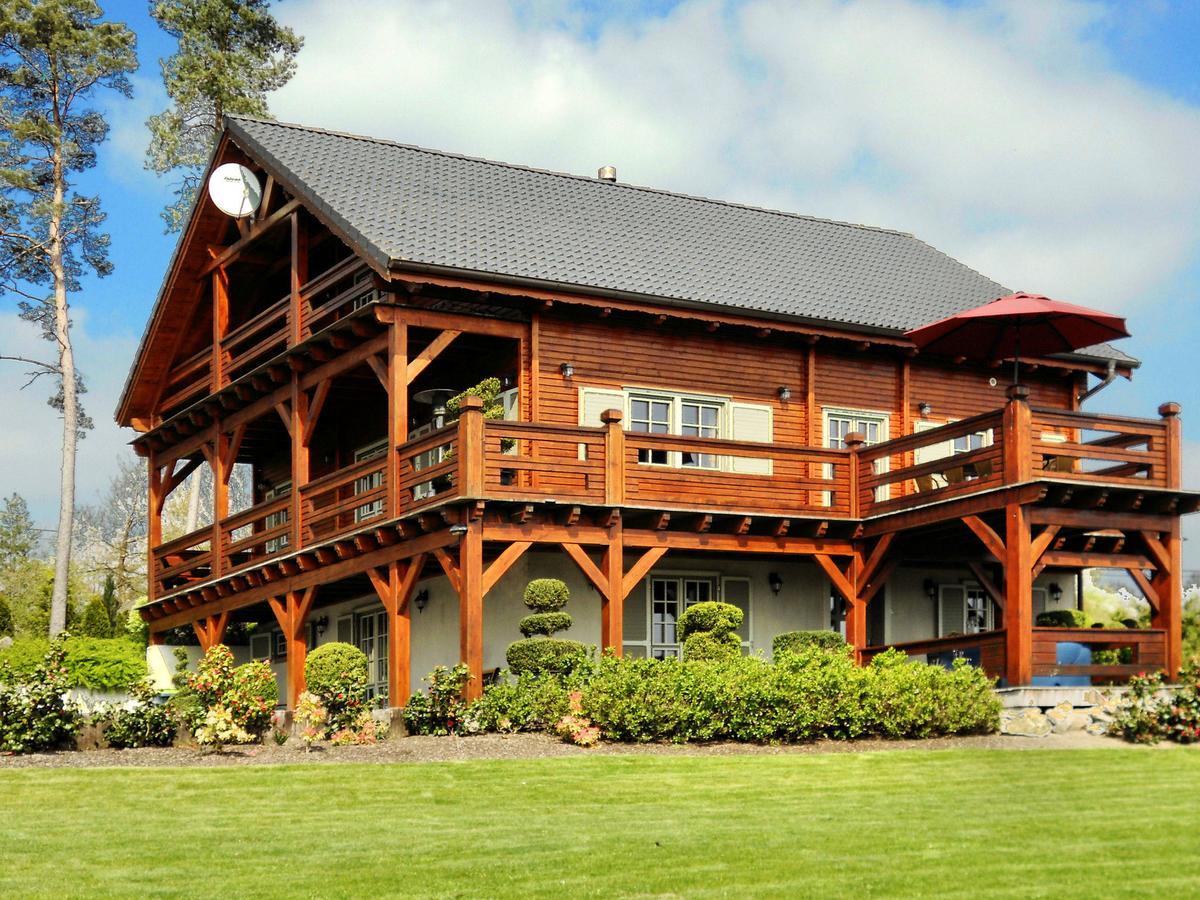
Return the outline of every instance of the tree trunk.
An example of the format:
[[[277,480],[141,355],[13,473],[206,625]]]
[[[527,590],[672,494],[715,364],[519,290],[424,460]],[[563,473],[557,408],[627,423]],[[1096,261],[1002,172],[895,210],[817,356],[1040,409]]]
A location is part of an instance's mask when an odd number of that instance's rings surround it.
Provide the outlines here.
[[[56,149],[54,157],[54,205],[49,224],[49,252],[54,291],[54,332],[58,347],[63,396],[63,421],[59,517],[56,540],[55,573],[51,601],[49,631],[51,638],[65,630],[73,529],[76,453],[79,425],[79,417],[76,374],[71,341],[63,251],[62,223],[65,188],[61,149]]]

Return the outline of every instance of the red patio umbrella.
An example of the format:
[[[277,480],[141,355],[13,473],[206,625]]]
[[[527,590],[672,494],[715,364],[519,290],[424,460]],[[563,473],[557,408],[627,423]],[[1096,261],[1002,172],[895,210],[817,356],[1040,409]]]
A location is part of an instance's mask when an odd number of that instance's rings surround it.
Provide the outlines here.
[[[927,351],[982,361],[1014,360],[1014,385],[1018,380],[1020,355],[1039,356],[1067,352],[1129,335],[1122,317],[1050,299],[1043,296],[1018,292],[905,333],[919,348]]]

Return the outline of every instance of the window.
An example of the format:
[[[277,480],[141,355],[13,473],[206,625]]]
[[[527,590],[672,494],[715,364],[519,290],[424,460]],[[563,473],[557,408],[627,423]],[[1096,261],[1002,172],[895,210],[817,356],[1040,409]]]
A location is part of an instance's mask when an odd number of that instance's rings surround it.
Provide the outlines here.
[[[386,611],[372,611],[358,614],[356,620],[358,641],[357,646],[368,658],[368,679],[366,695],[369,700],[376,700],[383,704],[387,701],[388,687],[388,624]]]
[[[969,584],[944,584],[939,586],[938,636],[973,634],[994,630],[995,616],[994,604],[983,589],[979,585]]]
[[[826,446],[832,449],[846,449],[845,437],[852,432],[858,432],[864,436],[863,446],[872,446],[887,440],[889,435],[889,418],[885,413],[870,411],[824,408]],[[886,500],[890,495],[890,486],[884,485],[876,489],[876,501]],[[887,471],[889,461],[885,458],[876,460],[874,464],[874,472],[879,473]],[[826,466],[825,477],[830,479],[833,474],[830,466]],[[832,497],[827,491],[826,498],[826,505],[832,505]]]
[[[692,400],[680,400],[681,418],[681,434],[686,437],[693,437],[709,439],[716,439],[720,437],[720,425],[722,406],[715,403]],[[682,452],[681,457],[681,465],[714,469],[718,467],[717,455]]]
[[[677,632],[678,619],[682,612],[695,603],[717,600],[733,604],[743,611],[743,622],[738,632],[743,648],[748,652],[751,646],[751,579],[744,577],[722,577],[714,573],[665,573],[651,576],[648,580],[645,593],[632,593],[625,603],[625,624],[623,643],[625,654],[632,658],[663,658],[681,655],[682,649]]]
[[[262,634],[254,634],[250,636],[250,655],[253,660],[270,660],[272,653],[272,635],[264,633]]]
[[[273,633],[274,649],[272,655],[272,660],[286,660],[288,654],[287,652],[288,648],[286,639],[284,635],[280,630]]]
[[[385,438],[358,449],[355,453],[355,463],[382,457],[387,451],[387,439]],[[379,471],[369,475],[356,479],[354,485],[354,494],[357,495],[369,492],[382,486],[384,477],[383,472]],[[385,499],[381,497],[355,509],[355,523],[383,514]]]
[[[668,434],[672,433],[671,401],[667,399],[658,399],[641,396],[634,396],[629,399],[630,416],[629,431],[657,434]],[[662,465],[669,465],[669,454],[666,450],[646,449],[638,449],[638,463]]]
[[[263,525],[264,529],[268,531],[287,523],[290,518],[290,511],[286,507],[265,517]],[[269,555],[276,553],[286,548],[289,543],[289,537],[286,532],[279,536],[268,540],[264,544],[264,552]],[[289,495],[291,491],[291,480],[280,483],[264,493],[264,501],[270,501]]]

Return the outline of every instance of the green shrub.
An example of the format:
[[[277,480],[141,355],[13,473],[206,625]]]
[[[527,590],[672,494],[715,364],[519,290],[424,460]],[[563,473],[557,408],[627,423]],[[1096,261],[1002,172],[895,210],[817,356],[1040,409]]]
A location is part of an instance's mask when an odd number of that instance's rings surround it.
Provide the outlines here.
[[[95,595],[85,607],[79,631],[82,635],[94,638],[113,638],[111,619],[101,597]]]
[[[130,705],[112,708],[96,718],[105,725],[105,738],[111,746],[120,749],[150,746],[155,747],[169,746],[173,742],[178,727],[175,715],[167,705],[156,703],[156,693],[147,680],[129,687],[134,700]]]
[[[774,638],[772,644],[773,655],[778,657],[781,653],[796,652],[803,648],[814,646],[829,650],[841,650],[848,645],[841,633],[831,630],[806,630],[781,633]]]
[[[231,690],[226,696],[225,705],[229,707],[237,723],[255,736],[261,736],[270,725],[275,708],[278,703],[278,683],[270,664],[263,660],[247,662],[234,669]]]
[[[404,709],[405,724],[410,734],[419,735],[444,735],[457,733],[461,730],[465,705],[462,698],[462,691],[471,678],[469,669],[466,665],[460,664],[452,668],[437,665],[423,680],[429,684],[428,693],[413,693]]]
[[[558,631],[566,630],[571,626],[573,621],[569,613],[561,612],[546,612],[544,613],[536,613],[526,616],[519,622],[518,627],[521,633],[527,638],[536,635],[548,636]]]
[[[309,654],[305,666],[306,688],[319,697],[327,710],[330,730],[335,730],[350,727],[365,706],[369,663],[365,654],[358,648],[344,642],[333,642],[319,646]]]
[[[219,747],[227,743],[245,743],[259,739],[269,726],[278,697],[278,685],[269,664],[264,661],[256,661],[234,668],[232,652],[224,644],[217,644],[208,650],[197,666],[197,672],[187,674],[187,687],[199,702],[204,714],[193,719],[195,736],[200,743]]]
[[[484,732],[498,732],[502,733],[549,730],[570,711],[570,688],[564,679],[554,675],[525,673],[514,680],[502,679],[486,688],[482,696],[463,713],[464,730],[471,733]]]
[[[4,597],[0,596],[0,637],[12,636],[14,633],[14,624],[11,609]]]
[[[1167,689],[1162,673],[1135,676],[1130,679],[1129,690],[1123,698],[1114,719],[1117,731],[1128,740],[1141,743],[1153,743],[1165,739],[1181,743],[1200,743],[1200,659],[1193,659],[1182,667],[1175,688]]]
[[[546,637],[532,637],[512,643],[507,649],[506,656],[508,666],[516,675],[529,674],[552,674],[563,675],[568,674],[587,659],[587,651],[580,642]]]
[[[67,686],[100,691],[124,691],[131,685],[144,679],[148,674],[144,651],[125,638],[96,638],[71,636],[64,640],[64,662],[67,672]],[[40,665],[50,647],[50,641],[40,638],[24,638],[14,642],[10,648],[0,652],[0,661],[8,663],[17,678],[30,678]]]
[[[1074,609],[1059,609],[1042,612],[1037,616],[1035,622],[1036,626],[1041,627],[1086,628],[1092,624],[1090,616],[1082,610]]]
[[[44,657],[24,683],[5,663],[0,662],[0,753],[24,753],[55,749],[63,746],[77,731],[80,721],[77,711],[65,698],[69,677],[64,663],[66,638],[60,638],[50,643]]]
[[[526,587],[523,599],[526,606],[538,612],[546,613],[561,610],[569,600],[570,594],[567,585],[559,579],[548,578],[532,579]]]
[[[677,637],[682,643],[690,635],[705,632],[722,635],[734,632],[741,626],[744,614],[741,609],[731,604],[712,601],[706,601],[689,606],[679,617],[676,626]]]
[[[685,659],[694,660],[707,660],[727,658],[741,655],[742,645],[738,635],[732,633],[718,634],[705,631],[689,634],[683,642],[683,654]]]

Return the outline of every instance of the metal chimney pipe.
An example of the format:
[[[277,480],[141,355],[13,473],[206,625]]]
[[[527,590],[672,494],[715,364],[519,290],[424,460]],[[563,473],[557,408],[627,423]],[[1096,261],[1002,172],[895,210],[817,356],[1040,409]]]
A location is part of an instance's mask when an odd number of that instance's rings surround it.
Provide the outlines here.
[[[605,165],[598,169],[597,175],[598,179],[614,183],[617,181],[617,176],[616,167],[609,165]]]

